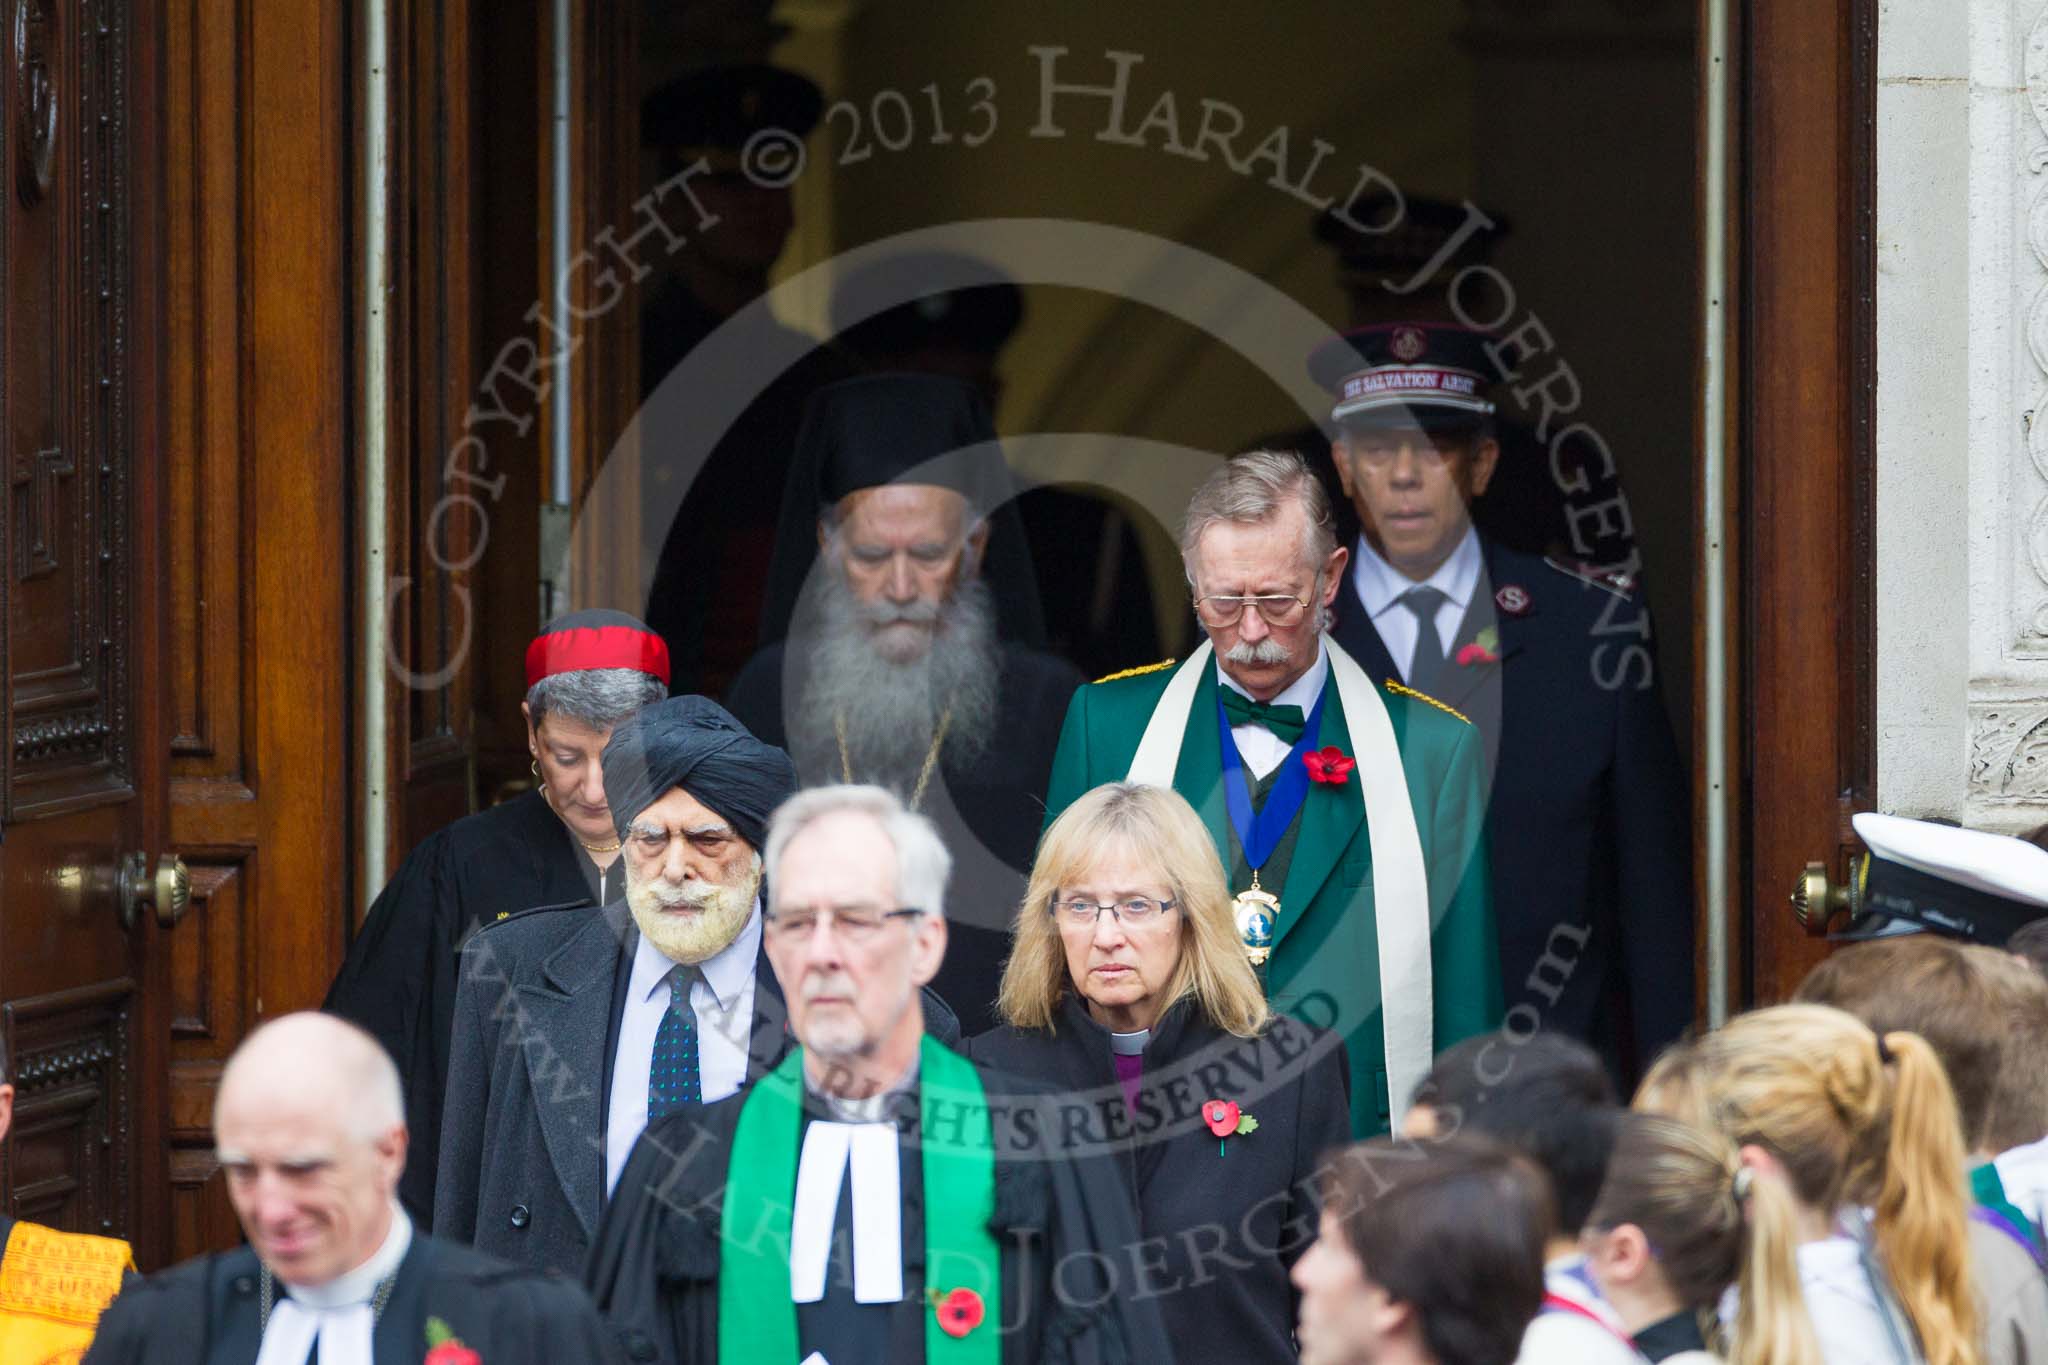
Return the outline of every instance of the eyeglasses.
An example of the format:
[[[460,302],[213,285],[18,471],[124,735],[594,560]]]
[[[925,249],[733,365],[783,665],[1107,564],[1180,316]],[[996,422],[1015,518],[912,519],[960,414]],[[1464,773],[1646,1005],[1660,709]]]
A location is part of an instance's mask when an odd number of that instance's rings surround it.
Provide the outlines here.
[[[1079,928],[1096,926],[1103,910],[1108,910],[1119,924],[1129,927],[1140,927],[1160,921],[1166,912],[1176,908],[1177,900],[1157,900],[1142,896],[1131,896],[1112,903],[1103,904],[1080,898],[1052,901],[1052,910],[1063,925]]]
[[[887,921],[920,916],[926,913],[923,909],[910,907],[886,910],[876,906],[855,905],[822,910],[794,909],[777,912],[764,911],[765,930],[779,942],[795,944],[809,941],[821,920],[830,922],[836,933],[855,943],[873,940]]]
[[[1254,607],[1269,626],[1282,627],[1294,625],[1303,617],[1309,605],[1307,600],[1286,595],[1245,596],[1209,595],[1197,599],[1194,605],[1199,619],[1207,626],[1226,627],[1239,622],[1247,605]]]
[[[1311,603],[1320,597],[1322,574],[1320,569],[1314,578],[1309,596],[1305,598],[1282,594],[1244,596],[1213,594],[1197,598],[1194,603],[1196,614],[1205,626],[1220,628],[1238,624],[1247,605],[1254,607],[1269,626],[1288,627],[1297,624],[1308,611]]]
[[[673,831],[635,823],[625,830],[624,841],[640,857],[650,860],[659,859],[665,855],[673,839],[679,837],[687,841],[691,848],[701,855],[714,860],[724,856],[738,836],[730,829],[714,828]]]

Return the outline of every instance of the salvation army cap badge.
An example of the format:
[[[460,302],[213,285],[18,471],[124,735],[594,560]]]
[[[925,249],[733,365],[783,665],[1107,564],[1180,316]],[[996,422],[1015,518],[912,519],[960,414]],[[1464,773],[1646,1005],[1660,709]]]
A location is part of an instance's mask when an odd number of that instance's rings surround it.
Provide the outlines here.
[[[1423,355],[1427,349],[1427,337],[1421,329],[1413,326],[1401,326],[1394,329],[1389,342],[1389,349],[1395,358],[1404,363],[1412,363]]]

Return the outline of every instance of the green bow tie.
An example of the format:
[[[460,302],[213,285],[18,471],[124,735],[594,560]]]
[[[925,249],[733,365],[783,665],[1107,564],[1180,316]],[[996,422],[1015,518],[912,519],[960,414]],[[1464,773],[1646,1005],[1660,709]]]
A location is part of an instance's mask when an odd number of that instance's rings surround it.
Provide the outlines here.
[[[1221,687],[1220,691],[1225,712],[1233,728],[1240,725],[1255,724],[1262,726],[1285,743],[1292,745],[1300,739],[1307,725],[1302,707],[1291,705],[1277,705],[1256,701],[1229,687]]]

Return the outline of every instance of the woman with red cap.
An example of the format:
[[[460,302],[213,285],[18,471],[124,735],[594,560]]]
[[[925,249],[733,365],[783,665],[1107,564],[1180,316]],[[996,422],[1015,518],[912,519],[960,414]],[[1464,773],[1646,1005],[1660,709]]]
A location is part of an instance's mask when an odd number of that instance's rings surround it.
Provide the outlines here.
[[[598,757],[617,722],[667,696],[670,670],[667,646],[641,620],[614,610],[584,610],[557,618],[534,639],[526,652],[527,694],[522,706],[536,781],[534,790],[455,822],[419,843],[374,903],[322,1007],[367,1028],[396,1059],[404,1080],[411,1150],[428,1156],[409,1163],[399,1188],[402,1203],[423,1226],[431,1216],[434,1178],[460,943],[476,926],[531,907],[586,901],[596,907],[623,894],[618,840],[606,798]]]

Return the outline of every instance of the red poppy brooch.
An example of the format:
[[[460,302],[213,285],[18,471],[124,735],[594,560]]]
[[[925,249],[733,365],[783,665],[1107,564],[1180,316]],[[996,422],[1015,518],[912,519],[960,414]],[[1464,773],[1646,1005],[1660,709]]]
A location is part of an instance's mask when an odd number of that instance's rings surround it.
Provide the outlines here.
[[[442,1318],[430,1316],[426,1321],[425,1332],[428,1348],[421,1365],[483,1365],[481,1356],[462,1342]]]
[[[1219,1099],[1205,1101],[1201,1109],[1202,1118],[1212,1133],[1219,1138],[1219,1157],[1224,1154],[1224,1140],[1231,1136],[1249,1134],[1257,1130],[1259,1123],[1253,1116],[1242,1111],[1236,1102]]]
[[[1460,648],[1454,658],[1459,666],[1499,662],[1498,641],[1498,632],[1495,627],[1489,626],[1479,632],[1473,640]]]
[[[960,1286],[942,1295],[935,1291],[931,1291],[935,1313],[941,1330],[955,1338],[962,1338],[981,1324],[985,1314],[984,1301],[974,1289]]]
[[[1304,752],[1302,756],[1311,780],[1319,784],[1344,785],[1356,766],[1355,760],[1334,746],[1327,746],[1321,750]]]

